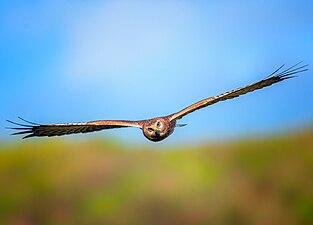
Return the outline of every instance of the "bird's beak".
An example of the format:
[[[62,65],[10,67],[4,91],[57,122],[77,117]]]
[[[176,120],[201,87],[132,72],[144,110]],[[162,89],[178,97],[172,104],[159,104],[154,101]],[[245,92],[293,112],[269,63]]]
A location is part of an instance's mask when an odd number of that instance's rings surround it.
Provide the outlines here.
[[[156,136],[160,136],[160,131],[158,130],[155,131]]]
[[[155,125],[153,128],[154,131],[157,131],[157,127]]]

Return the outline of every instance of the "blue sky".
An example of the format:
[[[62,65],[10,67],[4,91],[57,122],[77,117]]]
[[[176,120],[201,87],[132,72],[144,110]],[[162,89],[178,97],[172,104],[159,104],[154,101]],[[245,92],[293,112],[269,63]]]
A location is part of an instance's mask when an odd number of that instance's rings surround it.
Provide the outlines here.
[[[309,1],[285,1],[2,1],[0,9],[0,71],[1,75],[0,90],[0,127],[8,126],[4,119],[14,120],[18,116],[40,123],[60,123],[86,121],[98,119],[127,119],[134,120],[169,114],[203,98],[218,94],[256,81],[263,78],[282,64],[292,65],[302,60],[309,64],[313,65],[313,3]],[[256,134],[263,134],[305,126],[313,121],[313,74],[312,69],[297,78],[226,102],[220,103],[185,117],[181,122],[189,125],[177,130],[167,143],[178,143],[202,140],[212,140]],[[100,137],[112,137],[122,141],[138,143],[147,143],[139,130],[129,129],[100,132]],[[16,139],[8,136],[9,131],[1,129],[1,139]],[[90,138],[89,134],[77,138]]]

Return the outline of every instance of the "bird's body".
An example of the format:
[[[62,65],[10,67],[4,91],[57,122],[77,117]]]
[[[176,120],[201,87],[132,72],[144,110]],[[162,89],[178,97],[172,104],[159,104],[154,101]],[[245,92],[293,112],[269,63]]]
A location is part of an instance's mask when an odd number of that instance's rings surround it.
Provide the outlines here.
[[[173,133],[176,126],[176,120],[170,120],[170,116],[165,116],[167,117],[160,117],[147,120],[143,121],[142,130],[145,137],[151,141],[155,142],[162,141]]]
[[[22,127],[12,128],[20,131],[12,135],[26,134],[25,138],[33,137],[54,136],[58,136],[77,133],[85,133],[109,129],[131,127],[140,128],[147,139],[154,142],[162,141],[173,133],[176,127],[185,126],[183,125],[177,125],[177,121],[188,114],[200,109],[224,100],[231,99],[239,96],[271,85],[293,77],[294,74],[306,71],[307,65],[296,67],[299,63],[279,73],[283,65],[266,78],[258,82],[215,96],[204,99],[185,108],[176,113],[166,116],[143,120],[134,121],[122,120],[100,120],[82,123],[57,124],[43,125],[27,121],[21,118],[20,119],[29,124],[22,124],[7,120],[11,123]]]

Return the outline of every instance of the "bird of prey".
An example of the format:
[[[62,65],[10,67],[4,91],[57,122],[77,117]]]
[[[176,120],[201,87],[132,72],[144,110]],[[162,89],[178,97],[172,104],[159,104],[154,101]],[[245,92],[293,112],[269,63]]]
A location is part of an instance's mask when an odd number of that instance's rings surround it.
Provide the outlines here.
[[[185,124],[177,124],[177,121],[190,113],[218,102],[234,98],[247,93],[263,88],[290,78],[294,77],[294,74],[300,73],[308,70],[306,65],[299,66],[299,63],[282,71],[284,64],[267,77],[264,79],[255,83],[239,88],[208,98],[204,99],[185,108],[180,111],[166,116],[143,120],[134,121],[118,120],[101,120],[79,123],[55,124],[46,124],[46,125],[30,122],[19,117],[22,120],[28,124],[22,124],[7,120],[10,123],[21,127],[9,128],[19,131],[16,133],[11,134],[13,135],[20,135],[25,134],[24,138],[49,136],[48,137],[65,135],[79,133],[85,133],[109,129],[131,127],[138,128],[142,130],[144,136],[151,141],[156,142],[162,141],[173,133],[175,128],[185,126]]]

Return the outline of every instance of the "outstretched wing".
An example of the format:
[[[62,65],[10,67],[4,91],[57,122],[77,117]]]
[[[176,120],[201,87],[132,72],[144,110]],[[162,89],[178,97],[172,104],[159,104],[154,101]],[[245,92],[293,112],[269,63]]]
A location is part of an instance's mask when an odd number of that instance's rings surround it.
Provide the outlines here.
[[[231,99],[250,92],[263,88],[290,78],[294,77],[293,75],[297,73],[303,72],[308,70],[306,65],[297,67],[301,62],[283,71],[279,72],[284,65],[280,67],[269,76],[261,81],[251,84],[247,86],[236,89],[219,95],[207,98],[196,103],[174,114],[170,115],[170,120],[175,120],[180,119],[188,114],[200,109],[224,100]]]
[[[141,121],[133,121],[111,120],[101,120],[82,123],[55,124],[43,125],[27,121],[19,117],[18,118],[29,124],[24,124],[18,123],[8,120],[7,121],[12,124],[20,126],[16,128],[9,128],[20,131],[12,134],[13,135],[19,135],[26,134],[24,138],[48,136],[48,137],[65,135],[72,134],[81,133],[85,133],[103,130],[108,129],[131,127],[141,128]]]

